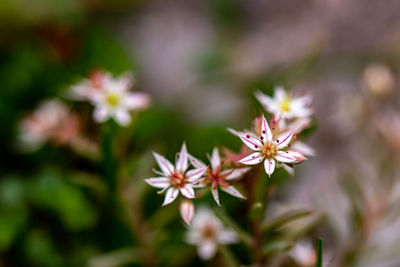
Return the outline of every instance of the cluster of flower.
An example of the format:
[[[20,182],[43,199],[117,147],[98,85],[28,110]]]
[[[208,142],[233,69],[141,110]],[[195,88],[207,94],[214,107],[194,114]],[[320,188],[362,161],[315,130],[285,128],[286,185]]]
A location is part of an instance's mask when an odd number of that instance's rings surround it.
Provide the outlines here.
[[[206,260],[215,254],[217,245],[237,242],[235,233],[222,228],[221,223],[210,210],[203,208],[195,214],[194,203],[189,200],[196,197],[194,188],[210,187],[215,202],[220,205],[218,188],[234,197],[246,199],[231,183],[239,180],[247,172],[252,168],[244,166],[263,164],[266,172],[270,177],[276,167],[282,167],[292,174],[294,165],[303,162],[307,158],[303,155],[314,155],[313,149],[297,140],[297,134],[310,125],[312,112],[310,107],[311,97],[307,95],[299,97],[289,95],[282,87],[277,87],[272,98],[258,91],[255,96],[267,111],[273,114],[269,124],[264,115],[255,118],[254,131],[239,131],[227,129],[239,138],[252,152],[232,164],[233,168],[227,168],[226,164],[230,160],[221,160],[218,148],[214,148],[212,154],[209,158],[210,164],[208,165],[188,153],[185,142],[177,155],[175,166],[167,159],[154,151],[154,157],[161,171],[154,172],[161,176],[149,178],[145,180],[151,186],[161,189],[158,193],[166,192],[163,205],[167,205],[174,201],[181,192],[183,198],[180,205],[180,213],[182,218],[189,226],[187,238],[189,243],[197,245],[199,256]],[[189,163],[193,168],[189,169]]]
[[[276,87],[274,93],[274,97],[270,97],[258,91],[255,96],[267,112],[271,113],[272,117],[269,123],[264,115],[255,118],[254,131],[239,131],[227,129],[238,137],[252,151],[249,155],[248,149],[236,154],[225,152],[225,158],[221,158],[218,148],[214,148],[207,164],[188,153],[185,142],[178,154],[174,166],[169,160],[155,152],[153,153],[161,171],[153,171],[160,176],[144,180],[151,186],[161,189],[159,193],[166,192],[163,206],[170,204],[178,197],[179,193],[183,196],[180,206],[180,213],[182,218],[189,226],[187,237],[188,242],[198,246],[199,256],[204,259],[210,258],[214,255],[219,244],[227,244],[237,242],[237,237],[235,232],[223,228],[222,224],[216,216],[208,209],[203,207],[195,214],[195,209],[192,201],[196,196],[194,189],[210,187],[213,198],[219,207],[220,202],[218,189],[238,198],[247,199],[241,192],[232,185],[243,177],[252,168],[247,166],[263,164],[266,173],[271,176],[275,169],[282,167],[293,175],[293,166],[306,160],[305,156],[314,155],[314,150],[298,140],[297,134],[310,125],[312,112],[310,107],[311,97],[307,95],[299,97],[288,94],[282,87]],[[94,106],[93,119],[97,122],[102,123],[112,118],[123,127],[127,125],[132,121],[130,112],[140,110],[149,106],[150,98],[147,94],[129,91],[133,84],[133,76],[126,74],[114,78],[111,74],[96,70],[90,77],[73,86],[69,92],[68,97],[74,100],[90,102]],[[25,142],[37,145],[49,140],[61,143],[67,143],[77,137],[79,130],[78,116],[58,100],[51,100],[40,105],[38,110],[26,117],[21,123],[22,133],[22,138]]]
[[[112,118],[122,126],[126,126],[130,124],[131,120],[131,116],[130,112],[137,111],[147,108],[150,104],[150,96],[144,93],[130,91],[134,81],[132,74],[125,74],[115,77],[108,73],[99,70],[92,73],[89,78],[84,80],[73,86],[67,94],[67,98],[78,101],[89,101],[94,107],[93,118],[97,123],[102,123]],[[79,132],[79,116],[71,110],[62,102],[56,99],[43,101],[33,113],[27,115],[21,122],[21,131],[20,138],[26,151],[36,149],[46,141],[52,141],[59,144],[67,144],[77,140]]]

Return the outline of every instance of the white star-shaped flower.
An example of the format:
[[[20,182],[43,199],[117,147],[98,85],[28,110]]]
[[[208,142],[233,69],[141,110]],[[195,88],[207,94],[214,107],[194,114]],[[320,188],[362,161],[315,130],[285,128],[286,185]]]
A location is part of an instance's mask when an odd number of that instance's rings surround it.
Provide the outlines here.
[[[156,172],[162,177],[157,177],[145,179],[148,184],[154,187],[163,189],[159,193],[166,191],[166,193],[163,205],[164,206],[169,204],[175,200],[179,194],[179,192],[185,197],[189,199],[195,198],[195,194],[193,188],[194,185],[201,177],[208,168],[197,168],[188,170],[188,156],[187,149],[185,143],[183,143],[181,150],[177,158],[175,166],[169,161],[164,157],[155,152],[153,153],[156,160],[162,172]]]
[[[234,231],[224,228],[221,222],[208,208],[202,207],[196,213],[190,226],[189,227],[186,237],[187,242],[190,244],[196,245],[198,250],[198,254],[201,259],[206,260],[211,259],[215,254],[218,248],[218,245],[230,244],[235,243],[238,241],[237,235]]]
[[[233,130],[232,132],[238,136],[242,141],[246,145],[255,152],[244,158],[238,161],[239,162],[246,165],[255,165],[264,161],[264,166],[266,173],[270,176],[275,171],[276,162],[281,163],[299,163],[306,159],[301,153],[294,151],[284,151],[284,149],[289,146],[294,134],[293,130],[281,134],[277,136],[273,135],[267,121],[262,114],[261,123],[261,131],[259,135],[249,132],[238,132]]]
[[[94,121],[101,123],[106,121],[111,118],[114,118],[120,125],[125,126],[131,123],[131,118],[130,111],[140,110],[148,107],[150,103],[150,98],[148,94],[137,92],[131,92],[130,89],[133,83],[133,76],[126,74],[113,78],[111,74],[100,72],[95,75],[92,75],[90,79],[85,79],[79,84],[72,87],[71,92],[72,98],[79,100],[86,100],[92,103],[95,107],[93,114]]]
[[[311,96],[307,95],[296,97],[289,94],[282,87],[278,86],[279,87],[275,87],[273,97],[268,96],[260,91],[256,92],[255,95],[257,99],[263,106],[265,110],[272,113],[276,118],[291,119],[305,117],[310,116],[313,112],[309,106],[312,100]]]
[[[220,158],[218,148],[214,148],[212,155],[210,159],[211,166],[209,167],[204,163],[193,156],[189,155],[189,159],[192,165],[198,168],[207,168],[204,177],[199,180],[199,187],[210,185],[212,194],[214,199],[219,206],[220,204],[218,191],[218,187],[223,191],[235,197],[245,199],[245,198],[234,186],[230,185],[230,181],[240,178],[251,168],[244,168],[228,169],[222,170],[223,164]]]

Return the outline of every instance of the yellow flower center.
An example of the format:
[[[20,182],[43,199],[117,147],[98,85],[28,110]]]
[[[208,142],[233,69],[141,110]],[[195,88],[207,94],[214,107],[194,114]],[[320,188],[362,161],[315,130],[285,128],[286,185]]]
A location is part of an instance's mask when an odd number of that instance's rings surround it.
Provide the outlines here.
[[[291,101],[292,100],[288,97],[287,97],[280,103],[280,107],[282,111],[288,112],[290,107]]]
[[[114,107],[118,106],[120,102],[121,98],[119,94],[114,92],[111,92],[106,95],[106,101],[109,106]]]
[[[276,145],[275,145],[271,143],[267,142],[268,143],[265,143],[260,152],[268,158],[272,158],[271,157],[276,155],[278,150]]]

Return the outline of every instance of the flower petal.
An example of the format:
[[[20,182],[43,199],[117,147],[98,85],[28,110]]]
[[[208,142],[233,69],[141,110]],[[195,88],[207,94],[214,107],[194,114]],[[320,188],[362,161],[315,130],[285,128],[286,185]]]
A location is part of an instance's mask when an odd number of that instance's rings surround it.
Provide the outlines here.
[[[127,95],[124,100],[125,106],[130,110],[134,110],[147,108],[150,104],[150,96],[144,93],[131,93]]]
[[[293,131],[289,131],[287,132],[282,134],[278,136],[275,140],[276,144],[277,144],[277,148],[280,149],[284,148],[288,146],[293,136]]]
[[[246,167],[242,168],[238,168],[233,170],[229,169],[222,172],[221,175],[224,175],[224,173],[228,173],[231,172],[225,179],[226,180],[233,180],[239,178],[240,178],[247,172],[252,168],[249,167]]]
[[[265,94],[260,91],[257,91],[255,94],[256,99],[264,106],[264,108],[268,110],[271,105],[274,101],[272,98]]]
[[[193,202],[189,200],[185,199],[181,201],[180,206],[180,213],[181,217],[187,225],[189,225],[194,215],[194,210],[195,210]]]
[[[145,182],[152,186],[156,188],[164,188],[169,186],[170,185],[170,181],[169,178],[165,177],[154,177],[156,178],[151,178],[145,179]]]
[[[207,167],[203,168],[201,168],[189,170],[186,174],[187,180],[189,182],[193,182],[197,180],[204,174],[207,169]]]
[[[226,230],[224,229],[219,233],[218,238],[219,243],[224,244],[229,244],[236,243],[238,242],[238,238],[236,232],[235,232],[231,230]]]
[[[295,157],[289,153],[285,151],[278,151],[277,153],[274,157],[277,161],[287,163],[293,163],[297,161],[296,157]]]
[[[182,195],[185,196],[185,197],[190,199],[195,198],[195,194],[191,184],[186,184],[185,186],[179,189]]]
[[[97,122],[101,122],[99,123],[106,121],[109,117],[108,110],[106,108],[102,107],[96,107],[93,113],[93,119]]]
[[[210,240],[206,240],[198,245],[198,254],[201,259],[206,260],[211,259],[215,254],[217,249],[217,245],[214,241]]]
[[[282,86],[276,86],[274,89],[274,99],[280,103],[282,101],[287,97],[287,94],[285,90]]]
[[[268,176],[272,176],[270,175],[274,172],[275,166],[275,160],[271,159],[265,159],[264,163],[264,167],[266,172],[268,175]]]
[[[119,87],[123,88],[123,90],[129,90],[133,85],[135,80],[133,74],[129,72],[126,72],[120,75],[116,78],[115,77],[115,82],[117,83]]]
[[[287,174],[294,175],[294,171],[293,167],[290,166],[286,164],[282,164],[283,168],[289,173]]]
[[[175,200],[179,193],[179,190],[175,188],[172,187],[168,189],[165,196],[164,203],[163,202],[162,206],[165,206],[169,204]]]
[[[220,205],[219,196],[217,187],[214,188],[212,185],[211,189],[212,195],[215,201],[218,205],[219,207]]]
[[[120,109],[116,111],[114,115],[115,120],[122,126],[126,126],[130,124],[131,120],[131,118],[130,113],[125,110]]]
[[[202,188],[206,186],[207,186],[207,184],[204,178],[200,178],[202,179],[199,179],[191,183],[193,188]]]
[[[153,152],[153,156],[154,156],[156,161],[163,173],[167,176],[174,172],[174,166],[164,157],[155,152]]]
[[[303,154],[309,156],[315,156],[316,153],[314,149],[306,144],[302,142],[298,141],[297,141],[293,144],[292,148],[297,151],[298,151]]]
[[[235,187],[231,186],[221,186],[220,189],[229,194],[238,198],[246,199],[247,198],[243,196]]]
[[[260,141],[256,138],[250,134],[249,133],[245,133],[239,132],[238,135],[240,139],[241,139],[243,143],[251,149],[255,151],[259,151],[260,150],[262,145],[261,141]]]
[[[178,159],[176,163],[176,170],[179,172],[184,173],[186,170],[188,166],[188,155],[186,145],[187,144],[183,143]]]
[[[255,165],[261,163],[264,158],[264,156],[259,152],[255,152],[244,158],[238,161],[239,162],[248,165]]]
[[[267,121],[264,115],[262,115],[261,126],[261,136],[262,136],[264,140],[268,141],[272,141],[272,133],[270,129]]]
[[[297,151],[290,150],[286,150],[287,154],[288,154],[296,159],[296,160],[297,161],[293,162],[297,164],[302,162],[308,159],[304,156],[304,155]]]
[[[207,168],[207,165],[200,160],[196,158],[189,154],[188,153],[188,158],[190,162],[194,167],[198,169],[201,168]]]
[[[210,161],[212,169],[214,170],[220,166],[221,162],[219,152],[217,147],[216,146],[213,150],[213,151]]]

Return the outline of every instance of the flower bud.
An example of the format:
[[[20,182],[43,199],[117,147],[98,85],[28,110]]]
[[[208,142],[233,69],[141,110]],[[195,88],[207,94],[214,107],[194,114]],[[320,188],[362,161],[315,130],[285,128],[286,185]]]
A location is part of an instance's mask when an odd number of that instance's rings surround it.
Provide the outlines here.
[[[193,202],[187,199],[185,199],[181,201],[180,206],[180,213],[181,217],[187,225],[189,225],[194,215],[194,206]]]

